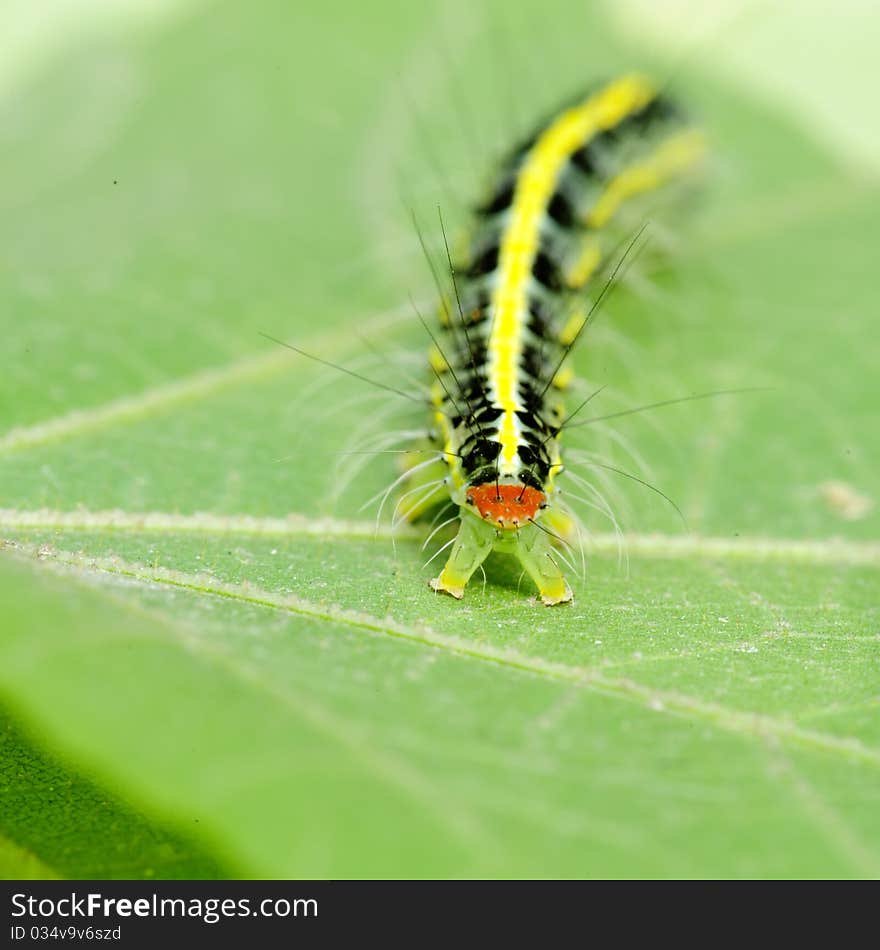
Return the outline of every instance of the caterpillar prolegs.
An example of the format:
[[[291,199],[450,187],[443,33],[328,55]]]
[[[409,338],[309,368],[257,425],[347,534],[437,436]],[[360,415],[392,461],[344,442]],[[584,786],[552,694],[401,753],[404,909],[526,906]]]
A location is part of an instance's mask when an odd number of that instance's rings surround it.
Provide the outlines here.
[[[574,536],[575,522],[559,496],[557,481],[563,470],[560,436],[568,423],[562,397],[572,378],[565,361],[610,282],[599,279],[621,247],[620,218],[622,209],[637,209],[640,199],[685,181],[705,155],[704,137],[688,124],[679,108],[642,76],[628,75],[600,86],[554,116],[503,161],[488,197],[476,210],[466,252],[456,266],[449,255],[452,290],[440,302],[440,329],[431,348],[433,426],[429,444],[438,451],[437,461],[414,466],[401,508],[411,520],[450,501],[458,507],[460,524],[444,567],[430,587],[460,599],[470,578],[493,549],[517,557],[547,606],[572,601],[572,592],[560,566],[561,547]]]

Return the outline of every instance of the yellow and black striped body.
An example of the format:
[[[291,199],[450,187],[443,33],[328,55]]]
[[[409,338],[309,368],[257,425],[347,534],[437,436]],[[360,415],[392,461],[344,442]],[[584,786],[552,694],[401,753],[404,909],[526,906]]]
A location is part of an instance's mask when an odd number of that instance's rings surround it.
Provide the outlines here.
[[[432,582],[433,588],[460,596],[470,574],[493,547],[519,555],[547,604],[570,600],[572,594],[557,568],[550,548],[531,542],[541,520],[553,525],[554,534],[565,528],[563,519],[554,516],[554,477],[562,470],[558,436],[564,413],[560,391],[567,385],[562,363],[585,318],[590,281],[620,241],[621,209],[638,210],[637,196],[653,193],[666,183],[683,179],[704,155],[703,137],[688,125],[676,106],[643,77],[631,75],[603,85],[556,115],[504,161],[492,192],[476,214],[466,259],[454,269],[455,297],[443,304],[444,333],[430,357],[437,378],[433,390],[438,445],[448,469],[446,496],[461,506],[462,534],[441,575]],[[493,538],[472,523],[475,518],[494,532]],[[479,548],[477,561],[459,548]],[[526,548],[543,562],[536,567]]]

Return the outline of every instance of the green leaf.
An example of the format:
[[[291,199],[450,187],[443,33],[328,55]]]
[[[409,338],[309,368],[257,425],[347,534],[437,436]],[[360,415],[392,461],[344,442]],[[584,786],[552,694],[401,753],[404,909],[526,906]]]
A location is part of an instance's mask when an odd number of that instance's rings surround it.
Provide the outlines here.
[[[607,471],[592,474],[625,528],[623,551],[603,513],[586,508],[588,573],[571,608],[540,608],[512,565],[495,557],[461,604],[431,594],[421,526],[390,533],[362,504],[396,477],[395,455],[339,454],[383,447],[386,432],[423,425],[418,408],[266,344],[261,330],[385,381],[420,373],[426,341],[407,299],[410,289],[428,312],[433,293],[408,213],[411,205],[434,243],[437,203],[453,227],[496,152],[584,82],[652,59],[621,41],[603,18],[564,3],[511,13],[432,10],[388,0],[357,17],[344,5],[296,11],[281,1],[246,10],[239,4],[164,8],[164,18],[111,20],[66,45],[58,38],[0,79],[0,228],[4,249],[0,326],[6,358],[0,385],[0,688],[7,725],[1,750],[0,871],[9,876],[876,876],[880,871],[880,713],[878,357],[873,284],[880,204],[876,182],[826,146],[827,126],[803,127],[803,106],[772,105],[692,64],[675,81],[708,129],[717,159],[700,211],[682,228],[672,265],[633,277],[613,298],[576,356],[581,377],[609,387],[596,399],[596,415],[708,390],[768,386],[769,390],[688,403],[573,430],[566,451],[587,448],[659,486],[683,508],[689,531],[656,495]],[[666,76],[672,49],[653,68]]]
[[[190,837],[165,828],[143,814],[135,812],[106,791],[45,753],[16,727],[6,712],[0,710],[0,791],[3,801],[3,835],[0,839],[0,878],[78,877],[135,878],[216,878],[230,873]]]

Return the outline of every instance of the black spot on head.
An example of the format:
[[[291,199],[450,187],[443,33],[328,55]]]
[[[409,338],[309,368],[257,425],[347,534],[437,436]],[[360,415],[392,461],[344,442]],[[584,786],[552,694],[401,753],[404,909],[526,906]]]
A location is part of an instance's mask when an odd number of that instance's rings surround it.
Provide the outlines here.
[[[478,437],[474,442],[473,447],[466,452],[461,452],[463,469],[469,476],[477,470],[489,466],[493,466],[501,450],[501,443],[493,440]]]
[[[487,462],[494,462],[497,458],[501,451],[502,447],[501,442],[485,439],[476,443],[475,449]]]
[[[527,469],[520,472],[518,476],[519,480],[526,486],[542,491],[544,490],[544,486],[537,476],[530,470]]]
[[[520,445],[517,450],[520,458],[525,465],[531,467],[538,461],[538,456],[535,450],[528,446],[524,446]]]
[[[549,458],[545,450],[520,445],[518,448],[518,454],[523,464],[540,479],[540,483],[546,481],[550,471]],[[524,481],[522,473],[519,478]]]

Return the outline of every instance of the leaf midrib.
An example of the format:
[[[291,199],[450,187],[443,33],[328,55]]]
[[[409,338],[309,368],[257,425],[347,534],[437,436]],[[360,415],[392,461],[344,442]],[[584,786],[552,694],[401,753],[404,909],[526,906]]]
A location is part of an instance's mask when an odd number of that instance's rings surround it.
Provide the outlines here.
[[[108,574],[130,578],[143,583],[176,587],[201,596],[214,596],[348,626],[372,634],[404,640],[474,661],[496,665],[518,672],[587,689],[598,694],[648,707],[660,713],[712,725],[726,732],[748,739],[774,740],[819,750],[880,768],[880,750],[866,745],[854,736],[844,737],[802,728],[786,720],[762,714],[735,710],[674,691],[667,691],[643,685],[628,677],[609,677],[597,668],[578,667],[523,654],[511,648],[502,648],[435,631],[430,627],[413,626],[341,607],[315,604],[296,595],[282,595],[247,584],[228,584],[208,575],[196,575],[160,567],[147,567],[118,558],[98,558],[71,552],[46,550],[32,545],[13,543],[9,546],[26,555],[92,575]]]
[[[310,516],[295,511],[283,517],[264,517],[248,515],[185,514],[157,511],[131,512],[116,510],[93,511],[81,508],[71,511],[47,509],[0,509],[0,529],[76,530],[100,534],[117,533],[298,538],[310,537],[381,541],[423,539],[423,532],[410,524],[395,526],[367,521]],[[686,558],[706,556],[758,561],[777,560],[799,563],[880,566],[880,542],[843,541],[838,538],[821,540],[742,536],[731,538],[706,536],[695,534],[631,533],[591,532],[588,539],[589,550],[601,554],[617,554],[622,549],[639,556],[662,558]]]

